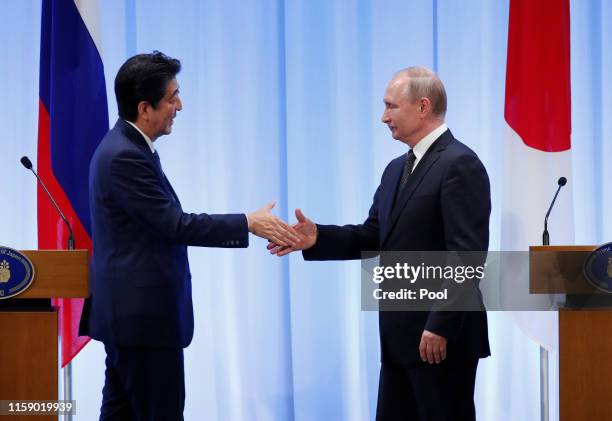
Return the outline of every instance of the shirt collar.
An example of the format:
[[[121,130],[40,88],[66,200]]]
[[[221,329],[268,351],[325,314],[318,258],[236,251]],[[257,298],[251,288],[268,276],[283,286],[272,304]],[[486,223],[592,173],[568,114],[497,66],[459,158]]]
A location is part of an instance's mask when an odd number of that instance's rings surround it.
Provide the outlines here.
[[[132,126],[142,135],[150,149],[152,153],[155,153],[155,148],[152,141],[151,140],[139,127],[132,122],[127,120],[124,120]]]
[[[428,134],[417,143],[412,149],[414,154],[415,154],[416,160],[415,164],[422,158],[430,147],[447,129],[447,124],[443,123]]]

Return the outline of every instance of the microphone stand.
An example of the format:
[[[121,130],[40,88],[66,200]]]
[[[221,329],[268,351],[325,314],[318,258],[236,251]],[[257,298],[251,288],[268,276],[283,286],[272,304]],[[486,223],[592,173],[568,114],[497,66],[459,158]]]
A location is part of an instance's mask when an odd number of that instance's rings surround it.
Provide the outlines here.
[[[23,166],[34,174],[39,183],[43,188],[54,207],[68,228],[69,233],[69,237],[67,241],[67,250],[75,250],[75,241],[72,228],[68,220],[62,212],[51,194],[42,180],[34,170],[31,162],[28,157],[24,157],[20,160]],[[63,399],[66,401],[72,401],[72,362],[69,362],[63,369]],[[63,417],[65,421],[72,421],[72,414],[65,414]],[[60,349],[62,349],[62,339],[60,335]]]
[[[540,345],[540,375],[541,417],[541,421],[549,421],[550,416],[549,397],[549,353],[547,349]],[[558,187],[551,203],[545,217],[544,224],[544,230],[542,236],[542,243],[545,247],[550,245],[550,238],[547,226],[547,221],[559,193],[561,188],[566,184],[567,180],[564,176],[558,179]]]

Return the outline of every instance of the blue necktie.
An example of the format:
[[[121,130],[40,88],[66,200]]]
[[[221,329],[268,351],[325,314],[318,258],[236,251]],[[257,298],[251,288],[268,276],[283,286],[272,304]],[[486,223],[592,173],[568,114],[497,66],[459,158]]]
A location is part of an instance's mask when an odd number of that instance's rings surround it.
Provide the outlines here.
[[[163,169],[162,171],[161,163],[159,155],[157,151],[154,151],[153,154],[154,159],[158,167],[158,168],[163,175]]]
[[[167,191],[170,195],[173,200],[176,201],[178,200],[175,196],[169,182],[166,177],[161,165],[161,163],[159,155],[157,151],[153,152],[154,161],[155,161],[162,176],[162,181],[163,181]]]

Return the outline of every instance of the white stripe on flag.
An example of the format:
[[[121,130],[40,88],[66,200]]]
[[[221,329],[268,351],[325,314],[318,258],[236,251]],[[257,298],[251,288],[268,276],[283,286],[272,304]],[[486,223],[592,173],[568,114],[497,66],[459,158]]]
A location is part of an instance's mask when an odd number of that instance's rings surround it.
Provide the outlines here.
[[[98,0],[73,0],[89,33],[93,40],[99,55],[102,56],[101,30],[100,13],[100,9]]]
[[[560,152],[544,152],[526,146],[516,132],[506,124],[506,132],[504,138],[504,164],[501,231],[501,250],[512,251],[528,250],[529,245],[541,245],[544,217],[557,187],[557,179],[562,176],[568,178],[568,184],[561,191],[549,219],[548,225],[550,234],[551,244],[562,245],[574,244],[571,163],[571,150]],[[552,311],[539,311],[535,312],[518,312],[513,316],[525,334],[548,350],[556,351],[558,342],[558,314]],[[516,285],[517,279],[528,280],[528,273],[514,278],[509,270],[502,270],[502,286],[506,288],[519,288],[524,291],[528,291],[529,285]],[[550,296],[531,296],[529,302],[522,303],[527,308],[540,308],[550,303]]]

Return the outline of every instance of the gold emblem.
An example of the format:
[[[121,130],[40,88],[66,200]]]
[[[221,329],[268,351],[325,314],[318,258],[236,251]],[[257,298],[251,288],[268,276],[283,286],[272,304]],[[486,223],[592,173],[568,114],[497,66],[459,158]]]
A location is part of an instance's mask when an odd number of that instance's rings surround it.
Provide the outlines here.
[[[612,257],[609,257],[608,262],[607,273],[610,278],[612,278]]]
[[[4,283],[8,282],[11,276],[10,268],[9,263],[5,260],[3,260],[0,264],[0,283]],[[610,273],[610,269],[609,267],[609,271]]]

